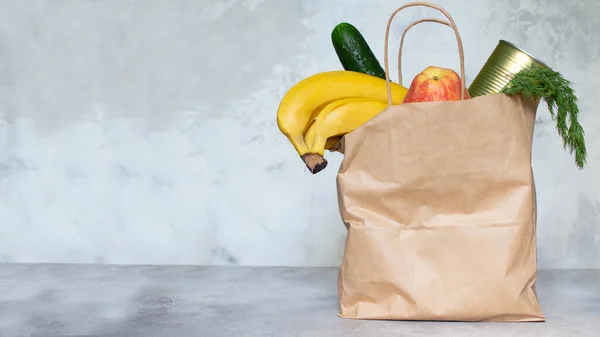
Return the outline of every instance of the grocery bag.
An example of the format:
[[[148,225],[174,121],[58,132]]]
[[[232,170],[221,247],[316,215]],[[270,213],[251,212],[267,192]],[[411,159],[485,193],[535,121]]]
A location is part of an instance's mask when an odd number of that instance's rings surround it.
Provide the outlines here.
[[[435,4],[416,2],[399,7],[389,19],[385,34],[385,68],[388,87],[388,108],[343,138],[337,150],[345,155],[336,178],[340,214],[347,231],[343,258],[338,275],[339,317],[361,319],[460,321],[544,321],[536,293],[536,196],[531,161],[533,131],[538,102],[515,95],[496,94],[455,101],[426,102],[392,105],[389,95],[388,38],[392,19],[402,9],[413,6],[424,6],[440,10],[448,19],[447,24],[454,30],[458,45],[462,85],[466,90],[462,42],[455,23],[447,11]]]

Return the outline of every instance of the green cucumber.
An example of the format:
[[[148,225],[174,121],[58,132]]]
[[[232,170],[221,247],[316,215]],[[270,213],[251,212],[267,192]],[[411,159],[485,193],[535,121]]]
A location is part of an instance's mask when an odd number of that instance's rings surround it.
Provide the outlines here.
[[[385,79],[385,72],[361,33],[353,25],[343,22],[335,26],[331,34],[332,43],[336,53],[342,65],[345,70],[354,71],[371,75]]]

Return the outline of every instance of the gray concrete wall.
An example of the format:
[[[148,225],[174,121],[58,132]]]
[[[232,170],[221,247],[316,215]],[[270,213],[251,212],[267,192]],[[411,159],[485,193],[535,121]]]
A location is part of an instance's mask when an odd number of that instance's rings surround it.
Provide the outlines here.
[[[381,61],[386,18],[404,1],[379,0],[367,1],[235,0],[173,1],[0,0],[0,262],[58,262],[277,265],[338,265],[342,253],[345,231],[337,210],[335,175],[342,155],[331,153],[329,168],[314,177],[306,172],[293,149],[276,128],[275,116],[279,100],[287,88],[307,75],[341,67],[331,46],[329,33],[336,23],[347,20],[361,29]],[[534,145],[533,163],[538,191],[539,219],[538,239],[540,267],[583,268],[600,267],[600,152],[599,148],[600,4],[597,0],[566,1],[518,0],[495,1],[439,0],[456,20],[464,42],[467,78],[469,84],[501,37],[526,49],[575,82],[582,112],[581,122],[587,134],[589,162],[584,171],[577,171],[572,158],[563,148],[544,104],[540,107]],[[459,69],[453,34],[444,26],[426,24],[415,27],[407,37],[403,62],[405,79],[411,79],[429,64]],[[396,50],[402,28],[419,17],[440,15],[426,9],[409,9],[395,19],[391,49]],[[395,51],[392,55],[392,75],[396,78]]]

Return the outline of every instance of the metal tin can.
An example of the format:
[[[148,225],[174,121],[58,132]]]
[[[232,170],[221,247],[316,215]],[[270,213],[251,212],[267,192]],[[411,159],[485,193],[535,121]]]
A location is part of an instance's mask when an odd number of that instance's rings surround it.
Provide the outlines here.
[[[549,68],[548,66],[527,52],[519,48],[510,42],[500,39],[498,44],[480,71],[472,82],[468,89],[470,96],[473,97],[499,93],[516,73],[535,64],[545,68]]]

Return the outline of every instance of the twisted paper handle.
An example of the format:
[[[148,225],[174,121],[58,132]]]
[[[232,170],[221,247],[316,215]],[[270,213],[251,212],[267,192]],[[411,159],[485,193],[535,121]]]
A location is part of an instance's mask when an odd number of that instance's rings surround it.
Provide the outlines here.
[[[461,84],[464,90],[461,90],[461,100],[464,100],[464,94],[466,90],[465,84],[464,53],[462,43],[458,30],[454,21],[450,14],[440,6],[435,4],[424,2],[411,2],[400,7],[391,14],[386,27],[384,43],[384,65],[386,77],[386,87],[387,91],[388,105],[392,106],[391,87],[390,82],[388,49],[389,47],[389,33],[392,21],[396,14],[402,10],[409,7],[418,6],[430,7],[439,11],[445,15],[449,19],[448,25],[454,30],[456,37],[458,46],[460,61]],[[399,54],[401,53],[402,44],[400,47]]]

